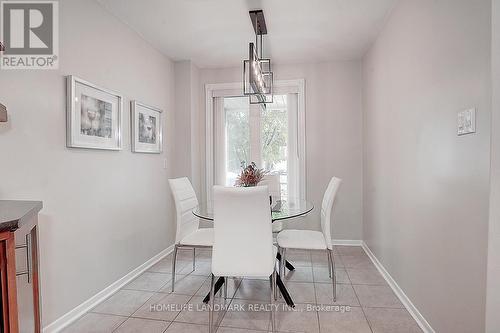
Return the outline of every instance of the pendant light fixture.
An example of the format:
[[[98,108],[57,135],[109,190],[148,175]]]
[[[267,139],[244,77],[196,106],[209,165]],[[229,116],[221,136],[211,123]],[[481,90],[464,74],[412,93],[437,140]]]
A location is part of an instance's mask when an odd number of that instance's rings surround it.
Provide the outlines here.
[[[243,61],[243,94],[249,96],[250,104],[261,104],[264,108],[266,104],[273,102],[273,73],[271,70],[271,60],[263,57],[263,35],[268,34],[263,12],[262,10],[254,10],[249,12],[255,33],[255,45],[253,42],[249,43],[249,59]]]

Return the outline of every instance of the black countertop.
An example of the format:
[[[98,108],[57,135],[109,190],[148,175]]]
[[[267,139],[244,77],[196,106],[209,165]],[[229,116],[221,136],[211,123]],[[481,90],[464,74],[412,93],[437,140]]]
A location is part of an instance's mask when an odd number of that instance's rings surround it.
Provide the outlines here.
[[[42,209],[43,205],[41,201],[28,201],[6,200],[0,200],[0,232],[7,231],[14,231],[19,228],[22,223],[36,214]]]

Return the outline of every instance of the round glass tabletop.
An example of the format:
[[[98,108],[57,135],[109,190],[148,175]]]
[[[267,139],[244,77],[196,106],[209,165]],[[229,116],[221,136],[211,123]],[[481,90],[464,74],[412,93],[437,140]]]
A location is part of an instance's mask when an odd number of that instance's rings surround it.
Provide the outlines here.
[[[313,210],[314,206],[310,201],[294,198],[282,198],[278,200],[274,199],[271,205],[272,215],[272,220],[274,221],[288,219],[301,216],[306,214]],[[193,214],[198,217],[207,220],[213,220],[212,202],[205,202],[200,204],[193,210]]]

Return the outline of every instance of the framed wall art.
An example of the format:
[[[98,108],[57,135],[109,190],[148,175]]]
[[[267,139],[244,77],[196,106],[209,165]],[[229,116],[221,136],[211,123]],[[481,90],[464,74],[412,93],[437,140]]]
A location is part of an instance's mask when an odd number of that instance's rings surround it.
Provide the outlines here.
[[[75,148],[103,149],[112,150],[120,150],[122,146],[122,118],[123,98],[120,94],[97,86],[91,83],[72,75],[67,77],[67,146]]]
[[[162,117],[162,110],[142,103],[137,101],[131,101],[131,115],[132,151],[140,153],[162,153],[162,138],[163,134],[162,125],[163,124]]]

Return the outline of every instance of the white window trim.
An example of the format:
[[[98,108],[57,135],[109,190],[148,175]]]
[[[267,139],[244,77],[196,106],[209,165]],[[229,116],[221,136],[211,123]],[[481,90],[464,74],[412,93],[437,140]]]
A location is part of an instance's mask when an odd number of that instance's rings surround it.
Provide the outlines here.
[[[211,201],[212,189],[214,182],[214,112],[213,97],[222,96],[235,96],[242,95],[242,83],[229,83],[206,84],[205,89],[206,135],[206,147],[205,168],[206,172],[205,177],[205,193],[207,201]],[[294,80],[279,80],[274,82],[274,87],[278,89],[281,88],[291,88],[297,91],[298,95],[298,139],[297,137],[300,172],[300,195],[301,199],[306,199],[306,144],[305,121],[305,79],[296,79]]]

